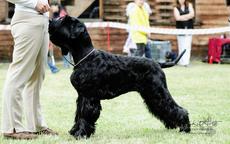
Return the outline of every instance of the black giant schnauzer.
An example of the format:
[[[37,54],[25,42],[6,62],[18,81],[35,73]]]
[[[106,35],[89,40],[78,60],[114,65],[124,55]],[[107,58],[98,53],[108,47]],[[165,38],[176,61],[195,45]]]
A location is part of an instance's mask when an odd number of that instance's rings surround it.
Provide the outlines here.
[[[178,105],[171,96],[167,87],[165,75],[161,68],[171,67],[176,64],[179,59],[170,63],[157,63],[152,60],[144,58],[122,56],[118,55],[114,55],[103,51],[94,49],[92,42],[86,28],[86,26],[77,19],[69,16],[65,16],[67,17],[51,20],[49,27],[50,38],[53,43],[61,47],[62,52],[65,56],[69,52],[72,54],[75,65],[74,66],[74,70],[71,76],[71,83],[78,92],[77,107],[75,119],[75,123],[69,133],[76,138],[89,137],[95,132],[95,124],[100,115],[101,107],[100,101],[102,100],[114,98],[122,94],[132,91],[136,91],[140,93],[150,112],[163,122],[166,128],[174,129],[178,127],[183,132],[190,132],[190,124],[187,110]]]

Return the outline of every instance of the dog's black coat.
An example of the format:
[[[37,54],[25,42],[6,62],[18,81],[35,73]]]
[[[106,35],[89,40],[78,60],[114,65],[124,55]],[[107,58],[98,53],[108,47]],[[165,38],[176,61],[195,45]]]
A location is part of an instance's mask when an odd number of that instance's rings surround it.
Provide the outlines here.
[[[55,44],[61,47],[63,55],[71,52],[76,65],[71,76],[71,83],[78,92],[77,109],[75,119],[75,123],[70,132],[75,138],[90,137],[95,131],[95,124],[100,115],[101,107],[100,101],[106,99],[111,99],[125,93],[132,91],[136,91],[140,93],[150,112],[163,122],[166,128],[175,128],[179,127],[181,131],[190,132],[190,124],[187,110],[179,106],[172,98],[167,88],[165,75],[161,68],[162,67],[167,67],[175,65],[166,63],[164,64],[159,64],[151,60],[143,58],[129,57],[110,54],[99,50],[92,51],[94,49],[89,35],[84,24],[72,17],[66,16],[66,17],[50,21],[49,32],[51,41]]]

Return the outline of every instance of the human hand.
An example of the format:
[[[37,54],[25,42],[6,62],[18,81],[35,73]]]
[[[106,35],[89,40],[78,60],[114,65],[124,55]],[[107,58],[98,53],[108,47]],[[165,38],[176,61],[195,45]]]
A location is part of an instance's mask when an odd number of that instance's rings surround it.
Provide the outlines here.
[[[37,4],[35,8],[38,12],[42,14],[48,12],[50,8],[51,7],[47,4],[42,3],[40,0],[38,0]]]

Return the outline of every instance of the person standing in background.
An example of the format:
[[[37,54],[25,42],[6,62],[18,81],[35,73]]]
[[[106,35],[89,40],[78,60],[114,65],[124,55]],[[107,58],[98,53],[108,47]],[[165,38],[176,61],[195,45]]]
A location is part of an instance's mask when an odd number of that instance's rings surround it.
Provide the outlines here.
[[[228,9],[228,13],[229,17],[228,16],[228,21],[230,24],[230,0],[226,0],[226,5]]]
[[[123,48],[123,52],[128,54],[128,56],[134,56],[135,52],[137,48],[135,43],[132,41],[130,31],[128,31],[128,37],[125,44]],[[133,9],[134,7],[135,9],[135,4],[136,3],[132,2],[128,4],[126,10],[126,15],[128,18],[128,25],[129,23],[129,16],[131,13]],[[147,44],[145,48],[145,57],[148,58],[152,58],[151,51],[151,47]],[[152,11],[149,4],[145,1],[143,6],[144,6],[145,9],[148,13],[150,16],[152,13]]]
[[[226,5],[229,6],[230,6],[230,0],[226,0]]]
[[[45,74],[45,70],[47,62],[48,45],[49,41],[48,26],[49,16],[48,12],[50,8],[47,0],[7,0],[16,5],[14,15],[11,22],[11,31],[14,41],[14,48],[12,62],[9,67],[7,74],[3,92],[3,101],[2,124],[2,132],[3,136],[7,138],[18,139],[32,139],[37,138],[37,134],[47,134],[56,135],[57,133],[48,128],[41,111],[40,96],[40,90]],[[26,125],[22,123],[23,107],[24,105],[24,110]]]
[[[150,27],[149,20],[149,15],[148,11],[144,8],[144,4],[145,0],[135,0],[135,2],[131,11],[130,10],[129,18],[129,22],[130,26],[137,26]],[[131,30],[130,32],[132,41],[135,43],[137,48],[134,54],[134,56],[138,56],[141,57],[145,54],[145,50],[147,42],[148,37],[150,37],[150,33],[143,32],[141,31]]]
[[[174,16],[176,20],[176,28],[179,29],[193,29],[193,25],[194,11],[192,4],[187,1],[189,0],[177,0],[176,3],[177,4],[175,8],[174,6]],[[187,66],[190,64],[190,60],[192,41],[192,35],[178,35],[177,38],[178,43],[179,55],[183,52],[184,49],[186,49],[186,51],[184,55],[178,63],[178,64],[183,66]]]

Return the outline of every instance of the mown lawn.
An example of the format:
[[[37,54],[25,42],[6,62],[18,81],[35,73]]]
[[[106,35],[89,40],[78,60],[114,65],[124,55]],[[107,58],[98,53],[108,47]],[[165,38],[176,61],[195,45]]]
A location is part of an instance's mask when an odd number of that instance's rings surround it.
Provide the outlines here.
[[[68,134],[68,131],[71,127],[73,123],[76,106],[77,93],[70,84],[69,77],[72,70],[61,69],[59,73],[52,75],[48,69],[47,70],[46,78],[42,90],[41,97],[43,112],[50,127],[58,132],[60,136],[39,136],[39,139],[28,141],[7,140],[0,136],[0,144],[79,144],[83,143],[92,144],[162,144],[201,144],[199,143],[208,144],[212,143],[221,144],[230,144],[230,65],[211,65],[198,62],[193,62],[191,67],[186,68],[178,66],[164,70],[166,74],[169,89],[177,103],[186,108],[190,114],[190,120],[192,124],[192,131],[190,134],[180,133],[176,130],[169,130],[165,129],[161,122],[149,114],[140,96],[135,92],[130,92],[112,100],[102,102],[102,110],[101,115],[97,123],[97,129],[95,135],[86,140],[76,140]],[[8,65],[9,64],[0,64],[0,92],[2,95],[2,91]],[[2,104],[2,96],[0,96],[0,101]],[[0,113],[2,109],[2,105],[0,105]],[[60,62],[58,67],[62,67]]]

